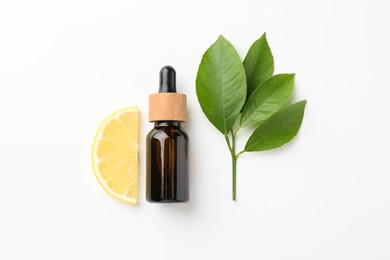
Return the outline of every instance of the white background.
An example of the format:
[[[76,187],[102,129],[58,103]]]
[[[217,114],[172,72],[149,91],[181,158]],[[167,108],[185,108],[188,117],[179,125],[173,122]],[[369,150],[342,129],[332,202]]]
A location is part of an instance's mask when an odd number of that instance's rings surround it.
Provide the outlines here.
[[[390,30],[390,1],[344,1],[336,0],[314,1],[266,0],[258,1],[78,1],[0,1],[0,259],[311,259],[390,259],[390,124],[389,120]],[[296,73],[294,100],[308,99],[302,130],[292,143],[279,150],[261,153],[244,154],[238,161],[238,202],[231,202],[231,177],[230,158],[224,139],[202,113],[195,94],[195,77],[203,52],[222,34],[234,44],[243,58],[249,46],[266,31],[275,59],[275,72]],[[188,95],[189,121],[185,126],[191,139],[191,202],[183,205],[156,205],[145,202],[145,136],[153,126],[147,122],[148,94],[157,91],[159,69],[168,63],[177,69],[178,89]],[[141,111],[140,170],[140,197],[138,206],[127,205],[111,198],[100,188],[92,172],[90,151],[95,131],[106,116],[121,108],[138,105]],[[244,145],[248,132],[242,131],[239,145]]]

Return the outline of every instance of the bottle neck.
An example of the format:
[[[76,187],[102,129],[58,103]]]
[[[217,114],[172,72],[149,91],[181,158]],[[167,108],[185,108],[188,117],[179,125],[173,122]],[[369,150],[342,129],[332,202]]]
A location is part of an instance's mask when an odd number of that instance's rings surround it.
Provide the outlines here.
[[[181,122],[177,121],[158,121],[154,122],[154,127],[176,127],[180,128],[181,126]]]

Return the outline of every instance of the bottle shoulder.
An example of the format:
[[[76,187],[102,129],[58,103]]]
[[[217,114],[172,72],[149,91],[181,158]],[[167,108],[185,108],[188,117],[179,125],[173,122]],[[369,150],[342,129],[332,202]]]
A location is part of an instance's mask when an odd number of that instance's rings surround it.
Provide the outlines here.
[[[188,136],[184,129],[180,127],[181,128],[175,127],[176,128],[172,128],[156,127],[158,128],[154,128],[148,133],[147,138],[154,139],[154,138],[158,139],[165,138],[178,138],[183,137],[184,139],[188,139]]]

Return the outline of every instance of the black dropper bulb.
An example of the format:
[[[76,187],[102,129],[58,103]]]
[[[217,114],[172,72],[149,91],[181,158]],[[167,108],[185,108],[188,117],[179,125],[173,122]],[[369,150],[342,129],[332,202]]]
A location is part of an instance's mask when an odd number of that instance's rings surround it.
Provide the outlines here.
[[[176,73],[174,68],[170,66],[164,66],[160,71],[160,80],[159,93],[167,93],[171,92],[172,93],[176,93]]]

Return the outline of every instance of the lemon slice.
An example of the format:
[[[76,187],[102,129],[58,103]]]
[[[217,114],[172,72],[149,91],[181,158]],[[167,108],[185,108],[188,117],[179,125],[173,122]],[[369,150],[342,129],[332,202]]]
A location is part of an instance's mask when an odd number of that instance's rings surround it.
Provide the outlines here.
[[[139,118],[138,108],[134,107],[129,107],[116,112],[107,117],[102,123],[97,131],[92,148],[92,162],[95,175],[99,183],[106,192],[113,197],[126,203],[137,204],[138,188],[138,140]]]

